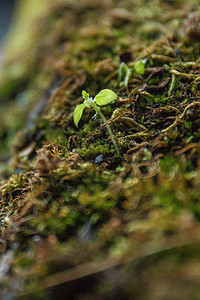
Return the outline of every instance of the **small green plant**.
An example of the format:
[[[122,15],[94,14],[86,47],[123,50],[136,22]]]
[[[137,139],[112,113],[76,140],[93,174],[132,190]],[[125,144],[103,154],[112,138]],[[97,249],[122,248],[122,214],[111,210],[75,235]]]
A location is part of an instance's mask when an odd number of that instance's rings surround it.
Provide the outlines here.
[[[80,120],[82,116],[84,108],[86,107],[88,108],[92,107],[95,111],[97,115],[99,115],[102,119],[106,126],[116,151],[116,152],[119,157],[120,153],[118,147],[113,135],[111,128],[101,110],[99,106],[103,106],[106,105],[112,101],[117,99],[117,95],[113,91],[108,89],[103,89],[105,90],[102,90],[96,95],[94,99],[91,97],[89,95],[85,90],[82,91],[82,95],[84,99],[83,103],[79,105],[77,105],[74,111],[74,122],[77,127]]]
[[[133,72],[135,72],[141,75],[144,75],[145,71],[145,67],[146,59],[144,59],[136,62],[133,68],[129,68],[124,62],[121,63],[119,69],[119,73],[118,78],[119,76],[120,85],[124,85],[127,89],[128,87],[128,85],[129,79]]]

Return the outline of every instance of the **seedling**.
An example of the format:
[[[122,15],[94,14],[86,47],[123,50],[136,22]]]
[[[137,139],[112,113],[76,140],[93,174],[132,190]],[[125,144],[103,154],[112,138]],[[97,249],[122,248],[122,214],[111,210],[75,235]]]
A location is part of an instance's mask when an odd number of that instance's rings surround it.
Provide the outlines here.
[[[109,133],[117,155],[120,156],[120,153],[116,142],[110,126],[107,121],[101,110],[99,106],[103,106],[108,104],[112,101],[117,99],[117,95],[113,91],[108,89],[103,89],[105,90],[102,90],[96,95],[94,99],[88,96],[90,95],[84,90],[82,92],[82,97],[84,98],[84,102],[81,104],[76,106],[75,110],[74,111],[74,122],[77,127],[79,122],[81,118],[85,107],[89,108],[91,107],[95,110],[96,114],[100,116],[105,124]]]
[[[145,71],[145,67],[146,59],[144,59],[136,62],[133,68],[129,68],[123,61],[120,65],[119,72],[119,77],[120,85],[124,85],[126,89],[128,89],[128,85],[129,79],[133,72],[135,72],[139,74],[144,75]]]

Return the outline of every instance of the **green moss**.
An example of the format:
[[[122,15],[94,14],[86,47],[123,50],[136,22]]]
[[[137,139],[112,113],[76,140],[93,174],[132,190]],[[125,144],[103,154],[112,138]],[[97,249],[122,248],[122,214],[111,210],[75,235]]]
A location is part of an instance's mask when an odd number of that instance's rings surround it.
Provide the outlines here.
[[[83,148],[79,149],[77,149],[77,153],[81,156],[81,158],[85,159],[85,158],[89,159],[93,159],[97,156],[101,154],[105,155],[110,153],[112,150],[109,149],[108,145],[104,144],[105,145],[99,145],[98,140],[97,143],[93,144],[91,144],[90,143],[89,148],[87,143],[84,144]]]
[[[111,299],[122,298],[151,299],[161,298],[198,299],[199,283],[198,263],[200,222],[199,196],[199,133],[198,76],[199,44],[190,40],[185,31],[186,15],[199,9],[198,1],[123,1],[81,1],[53,1],[41,6],[45,11],[41,21],[35,21],[36,35],[27,30],[29,40],[15,60],[7,58],[8,69],[3,81],[0,76],[2,103],[0,138],[1,169],[1,200],[0,204],[1,248],[2,253],[13,245],[18,245],[9,274],[5,274],[3,289],[8,292],[13,281],[23,282],[20,292],[12,287],[13,295],[22,293],[22,299],[47,299],[62,298],[77,299],[98,297]],[[122,157],[115,157],[113,146],[105,127],[99,118],[94,118],[95,111],[86,110],[78,128],[73,124],[73,112],[76,106],[81,103],[81,91],[85,89],[93,96],[106,87],[118,93],[118,102],[101,108],[111,127]],[[127,84],[120,85],[118,75],[120,62],[124,62],[131,71],[136,62],[146,58],[145,71],[143,75],[132,72]],[[43,102],[39,99],[44,99],[44,105],[32,121],[31,116],[34,107]],[[3,161],[9,150],[11,158],[9,164]],[[18,42],[22,45],[22,41],[27,39],[27,32]],[[139,288],[145,281],[144,290]],[[13,171],[22,173],[13,176]],[[100,162],[94,160],[100,155]],[[18,93],[22,86],[25,91]],[[16,136],[19,129],[24,130]]]

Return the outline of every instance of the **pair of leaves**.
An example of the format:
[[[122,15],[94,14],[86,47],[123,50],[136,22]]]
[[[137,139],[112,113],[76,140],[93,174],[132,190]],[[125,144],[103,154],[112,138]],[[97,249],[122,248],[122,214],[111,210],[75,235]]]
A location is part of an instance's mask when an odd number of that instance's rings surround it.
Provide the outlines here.
[[[119,79],[126,88],[128,88],[128,82],[133,70],[137,73],[143,75],[144,75],[145,71],[145,66],[146,60],[144,59],[136,62],[133,69],[130,69],[123,61],[121,64],[119,70]]]
[[[89,98],[89,94],[85,91],[82,91],[82,95],[85,100],[82,104],[76,106],[75,110],[74,111],[74,122],[76,126],[77,128],[78,126],[78,124],[82,116],[84,108],[87,106],[88,107],[93,106],[92,103],[96,102],[97,105],[101,106],[106,105],[112,101],[116,99],[117,99],[117,95],[112,90],[108,89],[103,89],[105,90],[101,90],[95,97],[94,100]]]

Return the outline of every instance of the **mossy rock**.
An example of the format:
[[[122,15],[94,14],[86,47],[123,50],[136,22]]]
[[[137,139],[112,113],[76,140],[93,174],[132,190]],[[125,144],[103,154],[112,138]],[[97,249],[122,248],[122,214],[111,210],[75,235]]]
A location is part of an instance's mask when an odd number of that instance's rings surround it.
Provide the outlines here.
[[[8,40],[4,67],[0,76],[1,117],[0,140],[0,155],[1,204],[0,209],[1,235],[1,248],[0,273],[2,296],[23,299],[94,299],[198,299],[199,295],[200,210],[199,206],[200,192],[199,186],[200,174],[200,145],[199,58],[200,14],[198,1],[122,1],[42,1],[21,1],[17,4],[19,13]],[[111,128],[121,155],[116,154],[113,144],[104,124],[93,110],[86,108],[78,128],[74,125],[73,114],[75,107],[82,102],[82,90],[86,90],[92,97],[104,89],[110,89],[118,95],[118,100],[101,108]],[[122,73],[122,62],[125,67]]]

